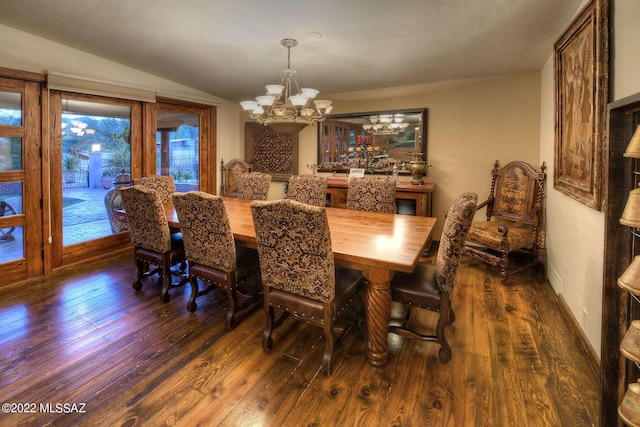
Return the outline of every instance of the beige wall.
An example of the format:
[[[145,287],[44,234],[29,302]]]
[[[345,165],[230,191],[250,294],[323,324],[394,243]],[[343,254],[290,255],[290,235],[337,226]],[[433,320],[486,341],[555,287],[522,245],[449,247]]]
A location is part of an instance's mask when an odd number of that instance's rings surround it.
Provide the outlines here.
[[[482,200],[487,197],[490,189],[491,169],[496,158],[503,164],[515,160],[529,161],[535,168],[539,166],[539,146],[540,82],[539,73],[530,73],[489,78],[385,89],[380,91],[373,91],[323,95],[334,101],[334,113],[377,111],[388,109],[427,108],[427,162],[432,166],[428,170],[427,181],[437,184],[433,195],[435,217],[439,218],[434,237],[438,241],[444,222],[444,216],[453,199],[464,191],[475,191]],[[317,162],[317,126],[305,128],[300,134],[299,151],[299,173],[311,173],[305,166]]]
[[[603,258],[605,218],[603,213],[589,208],[554,190],[551,178],[547,187],[547,217],[548,277],[556,292],[563,296],[577,322],[595,351],[600,355],[601,347]],[[610,41],[610,100],[614,101],[640,92],[640,78],[638,72],[640,68],[640,31],[637,26],[640,21],[640,3],[636,0],[611,0],[613,14],[609,17],[612,29]],[[551,55],[542,72],[541,126],[540,158],[551,165],[554,157],[554,93],[553,60]]]

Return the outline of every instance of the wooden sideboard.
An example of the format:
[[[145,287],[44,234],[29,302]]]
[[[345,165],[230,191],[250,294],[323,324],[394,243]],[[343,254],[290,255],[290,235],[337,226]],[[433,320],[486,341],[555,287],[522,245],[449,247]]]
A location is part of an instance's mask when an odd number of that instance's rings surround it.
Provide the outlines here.
[[[396,186],[396,199],[399,205],[403,202],[410,201],[415,204],[415,215],[432,217],[432,193],[436,184],[430,183],[426,183],[418,185],[411,184],[407,182],[398,182]],[[347,179],[338,179],[330,178],[328,181],[328,187],[327,192],[330,202],[331,207],[346,208],[346,203],[348,184]]]

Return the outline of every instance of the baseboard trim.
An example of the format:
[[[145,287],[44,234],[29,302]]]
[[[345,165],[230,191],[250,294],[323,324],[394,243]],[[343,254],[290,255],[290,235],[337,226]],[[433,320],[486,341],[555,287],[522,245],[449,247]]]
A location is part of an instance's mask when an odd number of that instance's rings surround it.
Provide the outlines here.
[[[600,380],[600,365],[599,358],[584,334],[572,312],[571,311],[562,294],[557,294],[560,309],[570,327],[579,341],[582,347],[585,352],[595,374]]]

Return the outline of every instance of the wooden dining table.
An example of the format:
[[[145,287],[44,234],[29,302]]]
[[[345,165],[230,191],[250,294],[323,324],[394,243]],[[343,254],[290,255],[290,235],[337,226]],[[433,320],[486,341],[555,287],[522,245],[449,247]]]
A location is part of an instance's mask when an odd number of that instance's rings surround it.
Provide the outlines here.
[[[367,357],[370,363],[375,366],[383,366],[388,361],[388,345],[387,338],[390,318],[391,298],[390,283],[396,271],[412,272],[417,263],[424,246],[430,239],[437,218],[396,214],[367,212],[338,208],[326,208],[331,237],[332,248],[336,264],[360,270],[366,280],[364,302],[366,325],[368,334]],[[237,244],[256,248],[256,235],[250,208],[251,200],[225,197],[224,199],[230,222],[231,229]],[[165,212],[170,226],[179,228],[179,220],[173,204],[165,204]]]

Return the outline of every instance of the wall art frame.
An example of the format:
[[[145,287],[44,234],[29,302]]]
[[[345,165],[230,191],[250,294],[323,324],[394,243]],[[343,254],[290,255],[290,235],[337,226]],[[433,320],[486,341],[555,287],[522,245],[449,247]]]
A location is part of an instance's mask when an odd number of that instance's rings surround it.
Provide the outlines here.
[[[248,122],[245,125],[245,159],[252,167],[252,171],[266,173],[272,175],[272,181],[287,181],[291,175],[298,175],[298,134],[284,134],[274,131],[271,127],[256,123]]]
[[[603,203],[604,163],[603,164],[606,133],[606,108],[608,100],[608,40],[609,36],[608,21],[609,0],[593,0],[586,5],[556,42],[554,46],[555,94],[555,111],[556,115],[555,136],[554,188],[593,209],[602,210]]]

